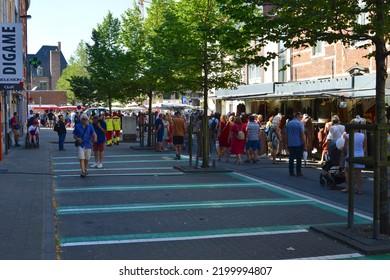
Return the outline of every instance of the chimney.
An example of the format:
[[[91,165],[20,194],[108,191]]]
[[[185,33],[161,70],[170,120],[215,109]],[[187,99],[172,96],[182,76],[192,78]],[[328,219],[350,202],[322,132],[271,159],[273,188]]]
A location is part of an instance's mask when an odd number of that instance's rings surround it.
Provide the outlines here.
[[[62,52],[61,51],[61,42],[58,42],[58,51]]]

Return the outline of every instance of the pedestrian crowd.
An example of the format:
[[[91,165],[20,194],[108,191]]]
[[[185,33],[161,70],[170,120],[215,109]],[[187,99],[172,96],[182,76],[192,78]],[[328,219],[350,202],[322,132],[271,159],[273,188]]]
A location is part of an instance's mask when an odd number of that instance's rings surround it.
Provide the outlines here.
[[[273,164],[279,164],[282,156],[288,156],[288,171],[290,176],[303,176],[301,164],[310,158],[314,160],[313,153],[320,152],[320,165],[325,164],[329,144],[342,139],[344,143],[338,148],[342,156],[337,164],[341,167],[344,173],[346,183],[348,187],[348,160],[349,155],[348,146],[349,135],[345,131],[345,126],[341,124],[340,119],[337,115],[333,115],[330,122],[326,123],[321,129],[315,127],[312,118],[307,114],[297,112],[292,116],[288,117],[279,113],[268,117],[267,121],[264,121],[264,116],[260,114],[242,114],[238,116],[233,113],[228,115],[216,113],[209,115],[209,132],[210,151],[212,155],[214,148],[218,161],[228,162],[231,158],[235,159],[234,163],[239,165],[245,163],[258,163],[262,158],[270,156]],[[367,132],[357,130],[354,134],[354,157],[363,157],[367,155]],[[366,165],[354,163],[354,173],[357,179],[356,194],[362,194],[362,171]],[[350,123],[365,124],[365,119],[357,116]],[[342,192],[348,192],[347,186]]]
[[[330,155],[332,148],[337,146],[342,155],[339,164],[344,171],[347,186],[342,192],[348,192],[348,173],[349,143],[350,135],[345,132],[345,126],[341,124],[339,116],[335,115],[317,132],[309,115],[298,112],[288,117],[279,113],[267,116],[266,121],[262,114],[245,114],[237,115],[233,113],[225,114],[214,113],[208,116],[209,146],[211,154],[215,153],[218,161],[228,162],[234,157],[234,163],[238,165],[246,163],[259,163],[262,158],[270,156],[273,164],[279,164],[282,156],[288,156],[288,171],[290,176],[303,176],[302,169],[302,162],[306,162],[315,149],[321,153],[319,164],[325,164]],[[120,143],[123,114],[119,111],[111,113],[102,111],[99,115],[94,112],[89,116],[80,111],[72,112],[54,112],[50,110],[43,116],[31,110],[28,116],[26,138],[29,143],[35,145],[39,142],[39,127],[46,126],[54,130],[58,135],[58,149],[63,152],[67,128],[73,128],[73,136],[77,149],[82,179],[88,175],[88,166],[92,153],[94,161],[89,167],[94,168],[103,168],[104,149]],[[156,151],[160,152],[172,149],[175,153],[175,159],[180,160],[184,147],[189,143],[187,138],[191,116],[178,111],[177,112],[157,113],[154,124],[154,131],[156,139]],[[367,131],[355,130],[354,135],[354,157],[363,157],[367,155]],[[21,137],[19,132],[21,124],[16,111],[10,121],[10,126],[13,132],[15,146],[20,146],[19,142]],[[204,140],[199,132],[202,131],[202,114],[193,119],[192,132],[195,137],[199,146]],[[357,181],[356,194],[362,194],[362,171],[366,165],[355,163],[353,168]],[[137,126],[148,121],[146,115],[141,114],[137,115]],[[356,124],[365,124],[365,119],[357,116],[350,122]]]

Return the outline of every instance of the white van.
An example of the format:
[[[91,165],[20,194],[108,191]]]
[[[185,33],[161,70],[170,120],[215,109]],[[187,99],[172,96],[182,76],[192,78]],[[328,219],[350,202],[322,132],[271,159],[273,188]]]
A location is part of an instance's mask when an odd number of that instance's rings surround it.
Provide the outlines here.
[[[86,109],[84,113],[88,115],[89,118],[91,116],[94,111],[96,116],[97,115],[99,116],[106,111],[106,108],[102,107],[97,107],[99,108],[90,108]]]

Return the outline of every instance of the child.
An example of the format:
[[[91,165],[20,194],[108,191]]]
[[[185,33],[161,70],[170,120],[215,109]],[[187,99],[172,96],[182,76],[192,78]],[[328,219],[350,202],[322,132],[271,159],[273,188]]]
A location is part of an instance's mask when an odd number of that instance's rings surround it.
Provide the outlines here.
[[[28,129],[29,133],[29,143],[34,146],[36,146],[37,142],[37,138],[39,135],[39,122],[36,120],[35,120],[32,125],[30,125]]]

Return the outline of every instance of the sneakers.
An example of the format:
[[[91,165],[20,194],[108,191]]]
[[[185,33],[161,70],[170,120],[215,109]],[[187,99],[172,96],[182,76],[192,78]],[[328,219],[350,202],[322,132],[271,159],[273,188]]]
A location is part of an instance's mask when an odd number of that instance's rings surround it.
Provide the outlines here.
[[[103,167],[102,163],[96,163],[96,162],[93,164],[89,166],[92,168],[97,168],[95,167],[99,168],[102,168]]]
[[[180,154],[176,154],[176,159],[178,160],[182,159],[181,158]]]

